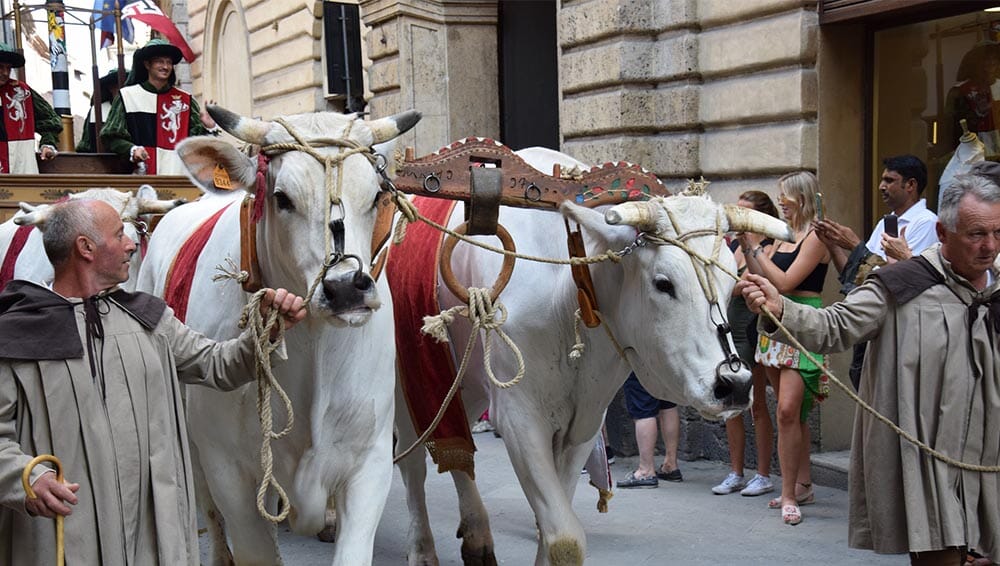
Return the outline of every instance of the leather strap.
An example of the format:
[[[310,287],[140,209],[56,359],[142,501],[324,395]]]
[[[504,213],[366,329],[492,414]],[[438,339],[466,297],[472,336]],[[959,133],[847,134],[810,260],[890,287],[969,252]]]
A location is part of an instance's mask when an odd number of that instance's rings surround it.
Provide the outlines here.
[[[594,328],[600,325],[600,320],[595,311],[599,311],[596,295],[596,291],[591,276],[588,265],[571,265],[572,277],[577,287],[577,295],[582,321],[589,328]],[[567,244],[570,257],[586,257],[586,250],[581,231],[571,229],[568,220],[564,219],[567,233]]]
[[[497,226],[502,185],[503,171],[496,168],[472,167],[470,174],[470,188],[471,196],[465,209],[468,226],[468,235],[495,235],[497,231]]]
[[[248,274],[248,278],[241,284],[245,292],[253,293],[263,288],[263,284],[258,259],[256,247],[256,223],[253,219],[256,198],[248,194],[243,199],[240,206],[240,269]]]

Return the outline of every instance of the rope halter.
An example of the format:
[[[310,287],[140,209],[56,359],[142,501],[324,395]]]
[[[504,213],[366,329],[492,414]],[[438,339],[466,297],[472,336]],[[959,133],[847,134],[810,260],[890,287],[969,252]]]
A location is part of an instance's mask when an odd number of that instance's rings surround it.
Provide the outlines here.
[[[325,207],[324,225],[330,228],[332,238],[325,238],[324,261],[319,273],[310,287],[305,298],[306,302],[310,302],[316,290],[325,277],[330,268],[349,258],[354,260],[358,265],[357,271],[363,273],[364,263],[358,255],[344,253],[345,235],[344,220],[346,213],[342,200],[343,182],[343,167],[339,166],[348,158],[354,155],[362,155],[381,174],[386,158],[376,153],[374,149],[349,138],[354,121],[349,121],[341,138],[323,137],[307,139],[283,118],[279,117],[273,120],[284,128],[296,142],[281,142],[261,146],[258,158],[257,189],[257,206],[262,208],[259,216],[255,210],[254,216],[258,218],[263,214],[263,198],[266,187],[267,164],[270,158],[276,155],[291,151],[298,151],[309,155],[324,165],[324,188],[330,206]],[[331,220],[331,206],[339,206],[341,213],[341,218]],[[317,148],[334,147],[339,148],[336,153],[322,154]]]
[[[690,259],[698,281],[710,308],[711,321],[716,327],[717,337],[726,358],[716,366],[716,378],[721,380],[724,367],[734,373],[747,366],[736,353],[732,333],[732,329],[720,304],[719,297],[710,269],[714,267],[738,281],[737,275],[719,261],[719,254],[724,242],[725,228],[724,216],[722,212],[717,213],[714,229],[699,229],[683,232],[674,214],[670,209],[663,208],[671,224],[676,237],[669,236],[659,231],[655,233],[640,232],[632,244],[622,251],[623,255],[630,254],[637,248],[649,243],[661,246],[671,245],[683,250]],[[687,244],[687,240],[714,235],[711,255],[706,257]]]

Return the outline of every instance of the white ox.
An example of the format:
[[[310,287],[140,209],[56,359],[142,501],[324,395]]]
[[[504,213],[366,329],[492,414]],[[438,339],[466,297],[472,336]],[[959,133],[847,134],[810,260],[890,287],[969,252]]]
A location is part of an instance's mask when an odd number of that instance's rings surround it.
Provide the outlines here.
[[[369,266],[380,177],[366,156],[356,153],[339,162],[334,158],[329,172],[317,157],[335,156],[348,146],[368,148],[391,139],[413,126],[421,115],[413,111],[371,122],[335,113],[301,114],[282,119],[319,153],[315,156],[300,150],[269,152],[263,217],[258,225],[256,242],[264,285],[285,288],[304,296],[322,271],[322,283],[308,305],[309,317],[286,335],[288,361],[274,366],[275,374],[291,398],[296,418],[290,435],[272,443],[275,479],[288,491],[291,509],[289,524],[299,534],[315,534],[324,528],[327,500],[336,502],[339,532],[333,555],[334,565],[353,566],[371,564],[374,535],[391,482],[393,391],[395,347],[392,338],[393,316],[386,283],[376,283],[360,268]],[[247,190],[254,193],[258,162],[224,141],[197,136],[180,143],[178,152],[205,197],[164,217],[157,228],[139,278],[139,289],[162,296],[172,263],[184,241],[202,222],[226,206],[197,263],[186,319],[188,325],[220,340],[237,335],[237,323],[248,296],[235,281],[212,282],[216,266],[240,257],[239,201]],[[188,426],[199,491],[199,505],[205,513],[214,543],[212,564],[280,565],[275,527],[257,513],[255,497],[261,477],[259,458],[261,432],[256,408],[257,388],[251,384],[229,394],[196,387],[187,391]],[[240,140],[262,146],[295,141],[283,124],[244,119],[219,107],[208,107],[218,124]],[[344,253],[357,255],[324,270],[327,249],[336,249],[333,224],[343,221]],[[218,191],[213,182],[215,166],[220,163],[237,191]],[[331,201],[325,174],[341,192],[341,205]],[[284,424],[284,410],[275,399],[274,410],[276,429]],[[233,548],[226,547],[226,531]]]
[[[162,214],[186,202],[182,199],[159,200],[155,189],[148,185],[142,185],[135,193],[107,188],[90,189],[69,195],[69,199],[86,199],[99,200],[108,204],[118,211],[124,225],[126,235],[138,243],[147,225],[140,217],[151,214]],[[32,229],[15,261],[12,278],[44,283],[53,279],[54,271],[44,251],[41,232]],[[48,205],[32,206],[21,202],[21,210],[13,217],[0,225],[0,262],[4,262],[19,226],[43,224]],[[135,288],[137,274],[142,261],[141,252],[137,250],[129,266],[129,279],[121,286],[129,291]]]
[[[584,529],[570,505],[579,475],[599,433],[604,412],[626,378],[631,364],[644,387],[654,396],[695,408],[706,417],[725,418],[743,409],[749,401],[750,373],[744,367],[732,372],[717,334],[735,281],[713,266],[707,273],[721,304],[710,306],[688,253],[677,246],[646,244],[616,263],[604,262],[590,267],[602,315],[626,353],[629,366],[622,360],[603,329],[583,329],[584,356],[575,362],[567,357],[574,344],[574,312],[577,308],[577,292],[568,267],[518,260],[511,279],[499,299],[510,312],[503,328],[520,348],[528,371],[520,383],[506,390],[490,386],[490,418],[502,436],[515,471],[536,518],[540,536],[535,565],[580,565],[586,554]],[[622,249],[636,241],[637,230],[673,237],[688,233],[685,244],[704,257],[712,257],[720,231],[752,229],[786,240],[792,237],[784,223],[761,214],[720,206],[705,196],[676,196],[643,203],[629,203],[601,212],[566,203],[560,214],[502,207],[499,220],[513,237],[519,252],[543,257],[566,258],[563,216],[580,225],[590,254]],[[426,476],[424,453],[419,451],[400,462],[411,516],[408,558],[411,565],[438,565],[422,487]],[[459,495],[463,560],[468,564],[496,565],[487,514],[474,483],[463,471],[451,473]],[[457,245],[452,261],[457,279],[469,287],[491,287],[500,269],[501,257],[466,244]],[[471,363],[462,393],[470,422],[487,408],[485,379],[481,355]],[[531,148],[517,153],[536,169],[550,174],[554,163],[587,167],[566,155],[542,148]],[[515,375],[515,362],[504,346],[493,346],[494,369],[501,379]],[[401,409],[397,414],[401,448],[409,445],[415,436],[409,416]],[[461,352],[469,337],[470,325],[463,319],[452,326],[451,340]],[[734,257],[723,243],[718,261],[735,273]],[[455,306],[455,297],[441,285],[441,308]],[[465,216],[458,205],[450,223],[454,227]],[[666,215],[670,209],[681,234],[677,233]]]

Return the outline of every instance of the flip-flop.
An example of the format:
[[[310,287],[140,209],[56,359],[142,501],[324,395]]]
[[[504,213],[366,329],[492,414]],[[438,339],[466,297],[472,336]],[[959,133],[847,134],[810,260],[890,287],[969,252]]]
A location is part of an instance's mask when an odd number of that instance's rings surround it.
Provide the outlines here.
[[[794,505],[786,505],[782,507],[782,516],[785,524],[793,526],[802,522],[802,515],[798,506]]]

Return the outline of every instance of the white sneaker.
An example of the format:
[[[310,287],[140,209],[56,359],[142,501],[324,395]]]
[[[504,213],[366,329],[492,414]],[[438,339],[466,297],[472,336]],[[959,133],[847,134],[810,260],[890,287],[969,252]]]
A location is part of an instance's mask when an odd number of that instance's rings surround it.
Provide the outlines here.
[[[773,481],[768,477],[757,474],[746,484],[746,487],[741,491],[741,495],[746,496],[757,496],[774,491],[775,489]]]
[[[723,495],[739,491],[746,486],[746,482],[743,476],[739,475],[735,472],[730,472],[720,484],[712,488],[712,493],[719,495]]]
[[[480,420],[475,423],[471,428],[471,432],[474,434],[493,431],[496,430],[489,420]]]

